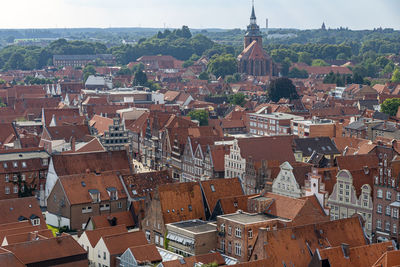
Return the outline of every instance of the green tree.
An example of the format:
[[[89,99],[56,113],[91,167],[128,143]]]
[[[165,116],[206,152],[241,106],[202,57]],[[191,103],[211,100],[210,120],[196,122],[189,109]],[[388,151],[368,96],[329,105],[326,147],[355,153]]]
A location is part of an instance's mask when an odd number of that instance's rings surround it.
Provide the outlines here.
[[[292,63],[291,62],[289,58],[287,56],[282,63],[281,66],[281,73],[283,76],[287,76],[289,74],[289,70]]]
[[[92,64],[88,64],[88,66],[87,64],[83,70],[83,79],[85,83],[87,79],[90,75],[94,75],[96,74],[96,70],[94,66]]]
[[[242,93],[236,93],[238,94],[230,95],[229,94],[228,101],[228,102],[234,105],[244,106],[244,105],[246,102],[246,98],[244,94]]]
[[[134,75],[133,85],[138,86],[146,86],[147,82],[148,82],[147,77],[147,75],[142,71],[136,71]]]
[[[188,116],[193,120],[195,120],[199,121],[200,125],[200,126],[204,126],[208,125],[208,119],[209,115],[207,110],[201,109],[203,110],[193,110],[188,113]]]
[[[223,54],[225,55],[215,56],[209,61],[207,68],[209,72],[213,74],[217,77],[221,77],[223,78],[227,75],[231,75],[235,73],[237,70],[237,63],[236,58],[232,57],[234,56],[230,54]]]
[[[312,55],[310,53],[306,52],[299,52],[298,55],[298,61],[304,63],[308,65],[311,65],[312,63]]]
[[[284,78],[279,78],[272,81],[269,87],[269,97],[272,101],[277,102],[282,98],[297,99],[298,99],[298,95],[295,87],[290,79],[286,78],[282,77]]]
[[[290,78],[308,78],[308,76],[309,76],[307,71],[305,70],[301,70],[295,67],[293,68],[289,71],[288,76]]]
[[[392,82],[395,83],[400,83],[400,70],[397,68],[396,68],[393,73],[391,79]]]
[[[127,67],[122,67],[121,70],[120,68],[116,74],[119,75],[132,75],[132,70]]]
[[[390,99],[387,99],[382,103],[381,108],[381,112],[382,112],[391,116],[395,116],[397,114],[398,108],[400,105],[400,98],[394,98]]]
[[[201,74],[200,72],[199,79],[202,80],[209,80],[209,76],[207,72],[202,72]]]
[[[312,62],[312,66],[329,66],[329,64],[327,64],[324,60],[320,59],[314,59]]]

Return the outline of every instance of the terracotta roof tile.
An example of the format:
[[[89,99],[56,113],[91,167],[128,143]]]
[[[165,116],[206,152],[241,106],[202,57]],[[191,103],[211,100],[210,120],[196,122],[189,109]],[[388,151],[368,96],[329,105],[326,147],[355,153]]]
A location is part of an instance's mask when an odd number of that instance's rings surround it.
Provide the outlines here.
[[[25,264],[31,264],[40,262],[48,260],[78,256],[82,256],[87,257],[87,252],[69,235],[65,235],[59,237],[47,239],[31,241],[7,246],[3,248],[10,251]]]
[[[204,181],[200,181],[201,186],[210,212],[213,211],[218,200],[224,197],[240,196],[244,194],[243,191],[240,180],[237,178],[231,178],[227,179],[216,179]]]
[[[106,190],[109,188],[113,188],[116,190],[118,199],[123,199],[127,198],[125,191],[121,182],[118,176],[115,172],[109,171],[111,172],[104,172],[98,175],[93,173],[88,173],[65,176],[60,176],[59,181],[61,184],[68,200],[71,205],[88,203],[92,203],[93,200],[89,192],[91,190],[96,190],[99,192],[101,201],[109,200],[110,198],[109,192]]]
[[[124,233],[128,232],[125,225],[116,225],[118,226],[99,228],[94,229],[96,230],[86,230],[84,233],[87,237],[92,247],[94,248],[101,237],[109,236],[111,235]]]
[[[116,226],[124,226],[125,228],[129,227],[133,227],[135,224],[135,222],[132,215],[130,211],[123,211],[121,212],[117,212],[110,214],[98,215],[91,217],[91,219],[96,229],[98,228],[109,227],[110,223],[109,219],[116,218]]]
[[[162,258],[155,245],[156,244],[146,244],[146,245],[131,247],[129,248],[134,256],[139,265],[141,264],[150,263],[154,263],[161,262]]]
[[[62,176],[75,174],[79,174],[88,172],[94,172],[96,171],[100,172],[114,170],[119,170],[130,169],[130,165],[128,157],[125,151],[110,151],[108,152],[103,152],[85,153],[62,155],[53,155],[52,160],[51,160],[54,166],[54,168],[58,176]]]
[[[184,258],[184,260],[179,260],[167,261],[162,263],[164,267],[180,267],[178,266],[187,267],[191,267],[195,266],[195,263],[209,264],[213,263],[217,263],[217,266],[223,265],[225,264],[225,260],[223,258],[220,253],[216,252],[215,253],[211,253],[207,254],[188,257]]]
[[[193,182],[187,182],[185,183],[166,184],[158,187],[158,192],[161,204],[161,209],[163,216],[164,224],[176,222],[184,220],[197,219],[205,219],[205,212],[203,204],[202,194],[199,183]]]
[[[90,121],[89,120],[89,125],[90,127],[94,127],[97,131],[99,135],[103,135],[105,131],[109,131],[109,126],[112,125],[113,125],[113,119],[97,115],[94,115]]]
[[[144,245],[148,244],[148,242],[143,231],[137,231],[133,232],[123,233],[107,236],[102,237],[107,248],[111,256],[112,255],[119,255],[123,253],[126,249],[130,247]]]
[[[40,208],[38,202],[35,197],[28,197],[26,198],[19,198],[3,200],[0,200],[0,224],[12,223],[20,221],[21,216],[29,219],[33,216],[40,219],[40,228],[46,228],[45,221],[42,215],[41,209]]]

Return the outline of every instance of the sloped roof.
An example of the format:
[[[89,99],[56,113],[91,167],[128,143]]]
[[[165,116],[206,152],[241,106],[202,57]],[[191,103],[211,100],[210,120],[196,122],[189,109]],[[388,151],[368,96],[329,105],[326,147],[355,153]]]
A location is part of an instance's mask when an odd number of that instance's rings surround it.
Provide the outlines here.
[[[224,197],[240,196],[244,194],[243,191],[240,180],[237,178],[228,178],[226,179],[216,179],[204,181],[200,181],[201,187],[203,192],[205,196],[206,202],[209,207],[209,211],[211,212],[213,211],[218,200]]]
[[[146,245],[131,247],[129,248],[134,256],[138,264],[160,262],[163,260],[155,245],[156,244],[146,244]]]
[[[58,176],[62,176],[76,174],[86,173],[87,171],[92,172],[96,171],[100,172],[112,170],[120,170],[129,169],[130,165],[128,157],[125,151],[109,151],[105,152],[82,153],[78,154],[52,155],[52,160],[56,172]]]
[[[115,255],[122,254],[126,249],[130,247],[144,245],[148,244],[148,242],[143,231],[136,231],[134,232],[123,233],[107,236],[102,237],[107,248],[110,254],[111,255]]]
[[[115,218],[116,220],[116,226],[124,226],[125,228],[129,227],[133,227],[135,224],[135,222],[132,215],[130,211],[123,211],[119,212],[115,212],[111,214],[106,214],[98,215],[91,217],[91,219],[96,229],[99,228],[109,227],[111,225],[109,219],[111,219]]]
[[[306,266],[310,263],[311,257],[310,253],[314,253],[316,249],[339,246],[343,243],[347,244],[351,247],[362,246],[367,244],[360,221],[358,217],[350,218],[314,224],[278,229],[274,231],[259,231],[258,236],[258,240],[255,246],[262,246],[266,261],[268,262],[269,266],[280,266],[283,262],[288,266],[296,265],[297,266]],[[268,240],[268,242],[263,242],[263,240]]]
[[[43,239],[53,238],[54,236],[51,230],[49,229],[43,229],[38,231],[32,232],[22,232],[14,234],[12,234],[4,236],[7,240],[8,245],[36,240]]]
[[[88,141],[92,139],[90,136],[89,128],[85,125],[61,125],[63,126],[58,126],[48,127],[44,128],[48,131],[52,140],[61,140],[70,141],[72,137],[77,141]]]
[[[292,149],[292,144],[293,136],[275,136],[271,137],[267,137],[247,138],[238,139],[238,144],[240,148],[241,157],[247,159],[251,156],[254,161],[269,160],[276,160],[282,162],[286,161],[291,162],[295,161],[294,155]]]
[[[97,228],[93,230],[86,230],[85,233],[92,247],[94,248],[101,237],[108,236],[116,234],[125,233],[127,232],[127,229],[125,225],[116,225],[118,226],[99,228]]]
[[[93,173],[83,174],[78,174],[66,176],[60,176],[59,180],[63,187],[65,193],[71,205],[87,203],[92,203],[93,200],[88,190],[97,190],[100,195],[100,200],[109,200],[110,198],[107,188],[113,188],[117,191],[117,195],[118,199],[123,199],[127,197],[125,191],[121,182],[118,176],[115,172],[104,172],[98,175]]]
[[[167,170],[163,171],[159,171],[143,173],[139,173],[131,175],[123,175],[123,180],[128,191],[130,196],[133,198],[138,198],[145,197],[149,193],[151,193],[160,185],[174,182],[173,178],[172,178]]]
[[[217,252],[213,253],[211,253],[202,255],[198,255],[184,258],[185,259],[180,260],[176,260],[164,262],[162,263],[164,267],[191,267],[195,266],[195,263],[210,264],[216,262],[217,266],[224,265],[225,261],[221,254]]]
[[[23,267],[27,266],[12,253],[2,248],[0,248],[0,265],[3,266]]]
[[[105,133],[103,132],[109,131],[109,126],[112,125],[113,125],[113,119],[97,115],[94,115],[90,121],[89,122],[89,126],[94,127],[97,131],[99,135],[103,135]]]
[[[253,42],[244,49],[238,57],[238,60],[249,60],[253,59],[253,60],[257,59],[260,60],[264,59],[268,59],[270,58],[269,56],[259,43],[255,40]]]
[[[390,247],[393,248],[393,242],[384,242],[382,243],[377,243],[368,245],[349,248],[349,254],[345,256],[344,253],[343,248],[340,246],[322,249],[319,252],[320,258],[328,260],[330,267],[339,267],[366,266],[372,266]]]
[[[303,156],[311,156],[313,152],[314,151],[315,151],[320,154],[326,155],[330,155],[341,154],[338,150],[335,145],[329,137],[315,137],[313,138],[302,138],[294,139],[295,148],[303,153]]]
[[[193,182],[186,182],[184,183],[178,183],[161,185],[158,187],[158,191],[161,205],[161,211],[163,215],[164,224],[171,223],[179,221],[195,219],[201,219],[205,220],[205,212],[203,204],[202,194],[199,183]]]
[[[33,214],[41,219],[41,227],[46,228],[45,221],[42,215],[41,210],[35,197],[27,197],[25,198],[16,198],[12,199],[0,200],[0,224],[13,223],[18,222],[21,215],[26,218],[30,218]]]
[[[87,252],[74,240],[72,236],[68,235],[64,235],[62,236],[48,239],[38,240],[27,242],[10,245],[3,247],[5,249],[10,251],[19,259],[25,264],[35,263],[54,259],[70,257],[81,255],[87,255]]]
[[[371,169],[372,168],[377,168],[379,164],[379,160],[377,155],[375,154],[364,154],[362,155],[337,156],[336,159],[337,165],[339,169],[345,169],[350,171],[357,170],[362,170],[366,167]]]
[[[396,267],[400,266],[400,251],[398,250],[392,250],[384,253],[372,266],[373,267]]]

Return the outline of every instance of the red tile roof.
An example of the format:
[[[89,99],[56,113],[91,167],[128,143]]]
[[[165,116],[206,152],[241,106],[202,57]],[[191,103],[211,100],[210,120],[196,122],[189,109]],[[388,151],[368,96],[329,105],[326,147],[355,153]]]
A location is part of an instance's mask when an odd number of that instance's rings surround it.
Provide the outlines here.
[[[130,211],[124,211],[120,212],[115,212],[111,214],[108,214],[98,215],[91,217],[92,223],[93,223],[95,228],[101,228],[108,227],[111,225],[109,219],[111,219],[115,218],[117,222],[115,222],[117,226],[124,226],[125,228],[129,227],[133,227],[135,224],[135,222],[132,215]]]
[[[92,247],[94,248],[101,237],[109,236],[112,235],[116,234],[127,233],[127,230],[125,225],[119,225],[117,226],[100,228],[93,230],[86,230],[84,233],[87,237]]]

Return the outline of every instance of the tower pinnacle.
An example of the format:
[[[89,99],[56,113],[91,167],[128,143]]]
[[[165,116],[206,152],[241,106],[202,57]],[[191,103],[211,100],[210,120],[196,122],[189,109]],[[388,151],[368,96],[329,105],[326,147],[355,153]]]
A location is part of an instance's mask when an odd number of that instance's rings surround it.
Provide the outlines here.
[[[254,0],[252,0],[252,10],[250,20],[250,24],[256,24],[256,18],[254,6]]]

